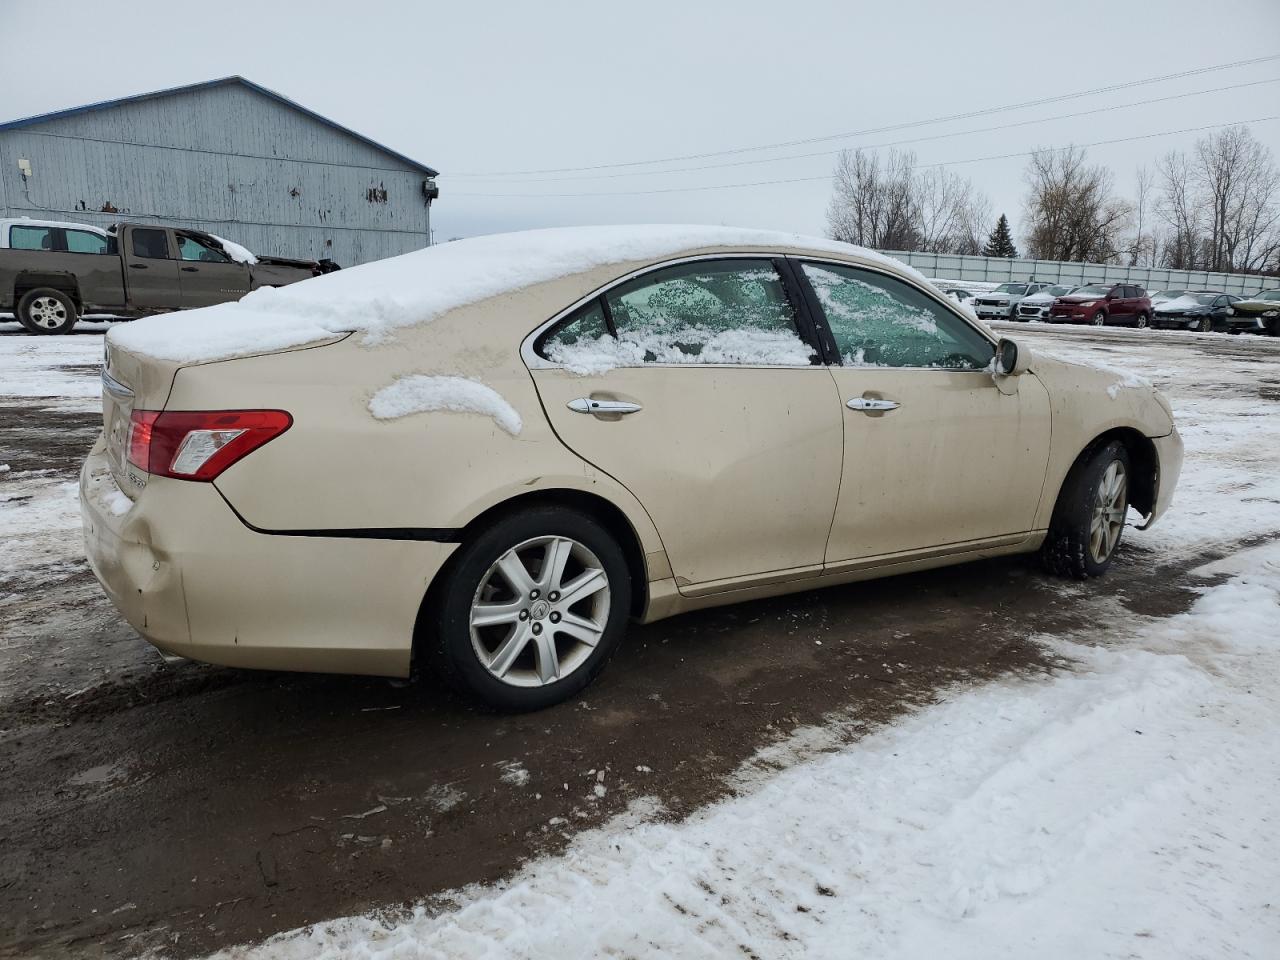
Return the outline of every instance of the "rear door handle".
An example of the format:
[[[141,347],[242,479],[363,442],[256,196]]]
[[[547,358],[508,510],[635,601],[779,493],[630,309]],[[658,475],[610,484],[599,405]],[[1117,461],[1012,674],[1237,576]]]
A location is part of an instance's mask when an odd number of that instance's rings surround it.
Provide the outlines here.
[[[187,272],[198,272],[198,268],[191,266],[186,266],[181,268],[182,271]]]
[[[583,397],[572,400],[567,403],[567,407],[575,412],[586,414],[628,414],[640,411],[642,408],[641,404],[626,401],[604,400]]]
[[[133,269],[148,269],[148,265],[137,263],[131,263],[130,266]]]
[[[900,404],[895,401],[862,397],[856,397],[847,401],[847,407],[853,410],[865,412],[889,411],[899,408]]]

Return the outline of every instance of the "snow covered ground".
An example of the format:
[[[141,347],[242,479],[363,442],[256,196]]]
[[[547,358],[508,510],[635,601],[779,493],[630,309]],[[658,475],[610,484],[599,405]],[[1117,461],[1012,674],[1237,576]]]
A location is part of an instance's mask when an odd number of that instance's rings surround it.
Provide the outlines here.
[[[1171,617],[1140,617],[1117,601],[1097,604],[1094,628],[1042,640],[1078,665],[1047,680],[960,686],[907,720],[848,743],[858,721],[840,716],[781,738],[738,773],[735,795],[679,823],[666,822],[656,804],[641,802],[602,829],[579,835],[563,854],[528,864],[506,884],[464,889],[401,914],[346,918],[221,953],[225,958],[722,956],[927,958],[1272,957],[1280,954],[1280,749],[1280,480],[1280,353],[1275,342],[1203,340],[1231,346],[1222,356],[1161,335],[1139,338],[1021,327],[1024,340],[1049,353],[1109,363],[1153,380],[1170,395],[1187,445],[1187,462],[1173,512],[1152,531],[1127,530],[1129,547],[1159,558],[1223,556],[1192,571],[1191,586],[1201,595],[1189,610]]]

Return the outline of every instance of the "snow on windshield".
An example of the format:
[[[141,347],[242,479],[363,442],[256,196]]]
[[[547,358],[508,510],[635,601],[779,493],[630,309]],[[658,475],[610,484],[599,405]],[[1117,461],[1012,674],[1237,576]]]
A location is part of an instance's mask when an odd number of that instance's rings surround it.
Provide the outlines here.
[[[1006,283],[998,286],[994,292],[1001,292],[1020,295],[1026,292],[1027,284]]]
[[[111,343],[134,353],[176,362],[202,362],[296,347],[352,331],[363,333],[365,344],[385,343],[400,329],[429,322],[448,311],[529,286],[607,265],[670,256],[706,247],[767,248],[796,247],[862,257],[907,272],[922,285],[928,282],[920,273],[878,253],[835,241],[768,231],[703,226],[639,225],[631,226],[557,228],[487,236],[446,243],[277,288],[258,289],[236,302],[138,320],[110,331]]]

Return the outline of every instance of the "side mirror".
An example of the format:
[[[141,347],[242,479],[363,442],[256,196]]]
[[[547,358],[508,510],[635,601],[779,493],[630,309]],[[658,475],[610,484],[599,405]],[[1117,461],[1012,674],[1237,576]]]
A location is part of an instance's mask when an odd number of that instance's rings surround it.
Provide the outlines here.
[[[1003,338],[998,343],[994,360],[995,372],[996,376],[1016,376],[1025,372],[1028,366],[1030,356],[1028,351],[1020,350],[1019,346],[1013,339]]]

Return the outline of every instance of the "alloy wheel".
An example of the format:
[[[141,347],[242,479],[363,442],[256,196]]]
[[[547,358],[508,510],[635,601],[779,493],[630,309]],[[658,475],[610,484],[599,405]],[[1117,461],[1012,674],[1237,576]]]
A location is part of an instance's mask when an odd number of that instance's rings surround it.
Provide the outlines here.
[[[597,556],[582,543],[566,537],[546,536],[527,540],[509,549],[486,570],[473,597],[470,613],[470,631],[473,649],[481,665],[500,682],[519,687],[541,687],[563,679],[582,667],[602,639],[609,617],[611,592],[607,573]]]
[[[1089,549],[1094,562],[1100,564],[1105,563],[1119,541],[1127,510],[1127,475],[1123,464],[1118,460],[1113,460],[1104,472],[1095,491],[1094,504],[1090,526]]]
[[[1095,317],[1093,321],[1093,325],[1100,326],[1105,326],[1105,315],[1099,312]]]
[[[27,310],[27,316],[31,322],[46,329],[55,330],[67,321],[67,311],[64,305],[54,297],[38,297],[31,302]]]

